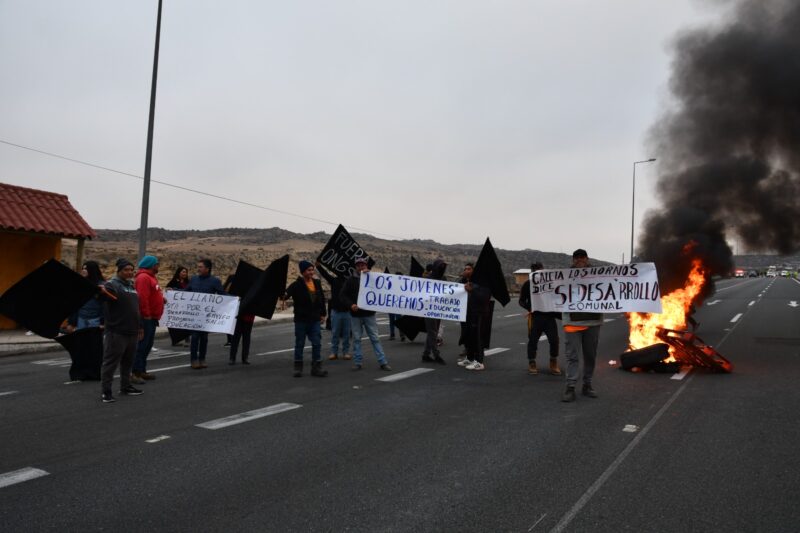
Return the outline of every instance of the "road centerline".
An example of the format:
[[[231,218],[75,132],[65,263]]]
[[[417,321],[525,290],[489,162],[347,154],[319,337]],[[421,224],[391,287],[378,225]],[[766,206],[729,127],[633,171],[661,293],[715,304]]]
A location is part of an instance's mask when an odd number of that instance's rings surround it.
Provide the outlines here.
[[[381,378],[377,378],[376,381],[387,382],[394,382],[398,381],[419,375],[430,372],[434,371],[436,369],[428,368],[424,368],[420,367],[411,370],[398,373],[388,376]]]
[[[301,405],[292,403],[280,403],[263,408],[249,411],[198,424],[196,426],[204,429],[215,430],[273,415],[303,407]]]
[[[18,470],[0,474],[0,488],[9,486],[34,479],[49,475],[49,472],[39,469],[31,467],[27,467]]]

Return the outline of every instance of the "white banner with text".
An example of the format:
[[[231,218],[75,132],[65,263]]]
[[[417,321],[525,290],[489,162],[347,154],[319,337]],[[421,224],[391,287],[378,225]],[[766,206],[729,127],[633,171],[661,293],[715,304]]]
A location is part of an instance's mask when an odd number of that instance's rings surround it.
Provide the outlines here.
[[[463,322],[466,318],[467,299],[468,294],[463,284],[453,282],[382,273],[364,272],[360,275],[359,292],[357,306],[363,309],[394,314]]]
[[[536,271],[530,274],[531,305],[533,310],[545,312],[592,312],[606,313],[627,312],[662,313],[660,289],[656,269],[654,263],[632,263],[634,264]]]
[[[239,297],[235,296],[184,291],[177,291],[167,290],[165,294],[166,302],[163,317],[159,325],[170,328],[199,331],[233,334],[238,313],[240,301]]]

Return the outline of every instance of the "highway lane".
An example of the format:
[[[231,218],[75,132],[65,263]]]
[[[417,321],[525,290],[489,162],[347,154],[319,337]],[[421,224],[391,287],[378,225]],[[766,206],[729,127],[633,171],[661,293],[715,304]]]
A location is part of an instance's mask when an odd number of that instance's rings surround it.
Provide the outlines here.
[[[152,527],[161,530],[466,530],[545,531],[562,524],[565,530],[706,530],[736,524],[745,530],[784,530],[799,517],[785,495],[797,492],[795,448],[797,420],[792,383],[797,377],[797,310],[787,304],[800,298],[800,285],[790,279],[722,281],[714,298],[720,302],[699,309],[700,335],[736,364],[734,375],[693,372],[681,382],[666,375],[625,373],[607,364],[625,348],[626,326],[618,315],[603,328],[596,386],[602,397],[561,404],[562,378],[525,374],[524,318],[514,303],[496,312],[492,346],[509,349],[488,357],[487,372],[472,374],[451,364],[445,367],[420,364],[421,343],[384,342],[396,373],[425,366],[435,370],[392,383],[375,381],[383,377],[368,349],[366,370],[355,373],[344,360],[327,365],[330,377],[291,379],[291,351],[253,357],[254,365],[227,367],[221,337],[213,337],[210,369],[201,372],[179,367],[163,371],[142,396],[107,405],[99,403],[97,383],[66,384],[66,369],[31,362],[60,357],[55,354],[0,359],[0,391],[17,391],[0,399],[5,437],[0,445],[0,474],[32,466],[50,474],[0,488],[0,520],[25,530]],[[291,323],[257,328],[254,344],[256,354],[291,348]],[[302,407],[216,430],[201,429],[198,424],[283,403]],[[448,324],[444,354],[453,363],[458,326]],[[186,364],[185,354],[153,361],[154,369]],[[546,361],[546,341],[540,345],[540,361]]]

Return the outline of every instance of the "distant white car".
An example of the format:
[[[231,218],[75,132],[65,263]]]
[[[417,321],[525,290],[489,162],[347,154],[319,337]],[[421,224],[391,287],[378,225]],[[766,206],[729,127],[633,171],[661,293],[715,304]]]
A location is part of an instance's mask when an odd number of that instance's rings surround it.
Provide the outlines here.
[[[786,270],[782,270],[781,273],[781,277],[787,277],[789,276],[789,272]]]
[[[776,271],[772,270],[768,270],[766,274],[767,277],[776,277],[777,275]]]

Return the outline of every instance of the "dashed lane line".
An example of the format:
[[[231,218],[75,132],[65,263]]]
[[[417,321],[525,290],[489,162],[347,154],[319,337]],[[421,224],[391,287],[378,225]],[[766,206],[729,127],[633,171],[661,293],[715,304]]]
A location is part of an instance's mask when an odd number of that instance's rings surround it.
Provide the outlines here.
[[[711,306],[716,305],[716,304],[721,302],[722,300],[717,299],[710,302],[708,302],[704,305],[708,306]]]
[[[20,393],[18,392],[20,391],[2,391],[4,392],[0,392],[0,396],[7,396]]]
[[[167,435],[160,435],[160,436],[150,439],[149,439],[144,442],[149,443],[155,443],[160,442],[164,440],[170,439],[171,437]]]
[[[419,375],[430,372],[434,371],[436,369],[428,368],[417,368],[408,371],[402,372],[381,378],[376,379],[376,381],[387,382],[394,382],[398,381]]]
[[[683,366],[679,372],[675,374],[672,375],[670,379],[675,380],[682,380],[691,372],[693,367],[689,366]]]
[[[742,317],[742,313],[737,313],[730,321],[731,323],[735,323],[736,322]]]
[[[497,347],[498,348],[494,348],[487,350],[484,351],[484,355],[487,356],[493,355],[504,352],[509,350],[509,348]]]
[[[253,354],[255,356],[259,356],[272,355],[282,353],[294,352],[294,348],[288,348],[286,349],[276,350],[264,352]],[[390,336],[387,334],[382,334],[377,337],[384,338]],[[309,350],[313,347],[309,346],[304,346],[304,350]],[[362,339],[363,343],[365,339]]]
[[[204,429],[215,430],[273,415],[303,407],[301,405],[292,403],[280,403],[271,406],[225,417],[195,425]]]
[[[507,318],[521,316],[522,313],[515,313],[517,314],[512,314],[506,315],[502,318]]]
[[[748,307],[752,306],[756,303],[755,301],[751,301],[750,303],[749,301]]]
[[[49,473],[43,470],[30,467],[29,467],[2,474],[0,474],[0,488],[9,486],[34,479],[49,475]]]

